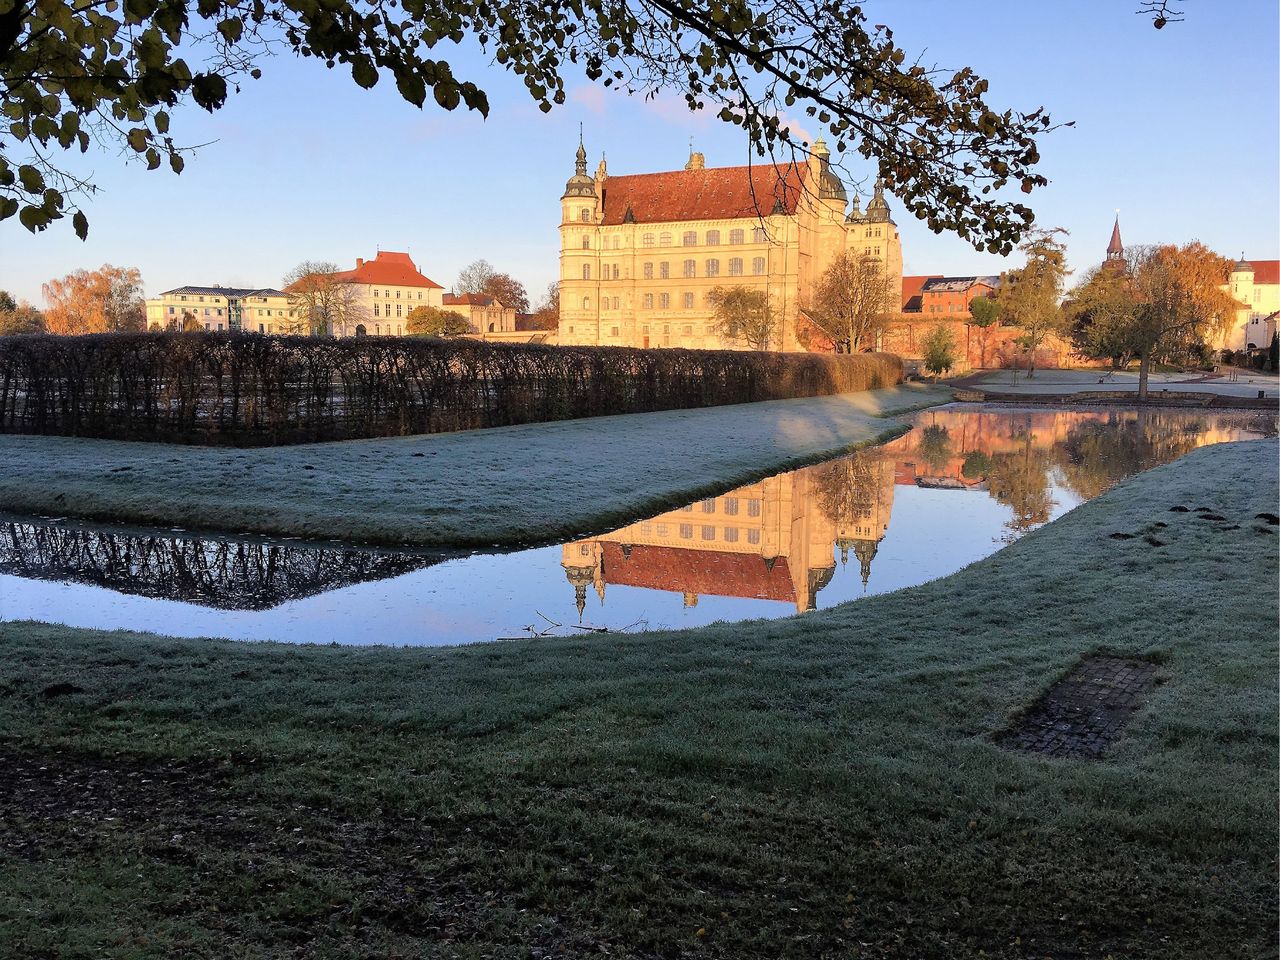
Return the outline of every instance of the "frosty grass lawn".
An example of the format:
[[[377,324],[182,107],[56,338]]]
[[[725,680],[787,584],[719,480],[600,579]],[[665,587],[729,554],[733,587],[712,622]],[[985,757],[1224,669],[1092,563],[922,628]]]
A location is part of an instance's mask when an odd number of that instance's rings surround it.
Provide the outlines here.
[[[1214,960],[1276,956],[1276,528],[1254,515],[1276,511],[1277,445],[1265,441],[1206,447],[1126,483],[985,560],[939,582],[794,618],[676,632],[521,641],[450,649],[323,648],[188,641],[29,624],[0,625],[0,956],[127,958],[431,957],[1002,958]],[[1084,656],[1102,650],[1153,659],[1164,682],[1105,760],[1054,760],[1003,749],[991,737]],[[1226,520],[1169,510],[1207,506]]]
[[[395,544],[475,546],[540,542],[609,528],[790,468],[810,463],[905,432],[905,425],[884,417],[951,399],[946,388],[907,385],[828,397],[569,421],[435,435],[243,450],[51,437],[0,436],[0,511],[44,515],[72,515],[105,521]]]

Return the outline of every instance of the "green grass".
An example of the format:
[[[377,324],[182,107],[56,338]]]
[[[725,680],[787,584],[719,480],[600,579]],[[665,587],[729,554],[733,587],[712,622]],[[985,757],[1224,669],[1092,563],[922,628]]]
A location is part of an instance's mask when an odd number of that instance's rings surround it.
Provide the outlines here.
[[[1256,958],[1276,955],[1277,742],[1276,529],[1253,515],[1275,511],[1277,444],[1256,442],[1209,447],[1129,481],[984,561],[936,583],[795,618],[667,633],[513,642],[443,650],[291,647],[180,640],[0,623],[0,957],[346,957],[1085,958]],[[1105,760],[1054,760],[1003,750],[990,739],[1049,685],[1099,649],[1155,659],[1164,682]],[[1109,532],[1146,533],[1160,521],[1162,546],[1108,539]],[[1213,508],[1227,524],[1169,511],[1172,505]],[[59,682],[83,688],[56,697]]]
[[[83,517],[101,521],[390,544],[477,546],[547,542],[620,526],[683,503],[906,432],[907,426],[886,417],[951,400],[946,388],[904,385],[861,393],[690,410],[598,418],[444,434],[253,449],[212,448],[57,437],[0,435],[0,512]]]

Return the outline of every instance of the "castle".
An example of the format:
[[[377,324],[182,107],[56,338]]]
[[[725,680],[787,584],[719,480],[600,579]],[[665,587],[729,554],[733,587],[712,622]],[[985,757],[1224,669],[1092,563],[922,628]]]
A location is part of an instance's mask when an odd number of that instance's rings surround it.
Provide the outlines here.
[[[740,349],[748,344],[720,335],[707,294],[718,286],[739,286],[764,292],[777,325],[769,350],[804,350],[804,315],[816,281],[841,253],[880,257],[890,278],[893,296],[900,296],[902,265],[901,241],[879,181],[865,213],[856,194],[850,208],[845,187],[831,165],[827,145],[819,138],[806,161],[708,169],[702,153],[692,152],[683,170],[611,177],[603,157],[594,176],[588,174],[586,148],[579,142],[574,173],[562,194],[559,344]]]

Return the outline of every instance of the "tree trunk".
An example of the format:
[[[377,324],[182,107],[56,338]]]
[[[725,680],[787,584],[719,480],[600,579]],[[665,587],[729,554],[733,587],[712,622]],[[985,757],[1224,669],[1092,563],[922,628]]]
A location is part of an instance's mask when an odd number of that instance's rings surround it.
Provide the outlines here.
[[[1146,403],[1148,394],[1148,377],[1151,361],[1151,350],[1145,350],[1140,353],[1138,403]]]

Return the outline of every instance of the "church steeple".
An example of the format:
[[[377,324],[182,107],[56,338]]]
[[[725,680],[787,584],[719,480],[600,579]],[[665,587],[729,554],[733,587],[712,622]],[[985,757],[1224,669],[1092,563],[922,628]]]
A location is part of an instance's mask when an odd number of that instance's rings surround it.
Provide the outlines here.
[[[1117,211],[1112,233],[1107,247],[1106,258],[1108,261],[1123,260],[1124,251],[1120,231]]]

